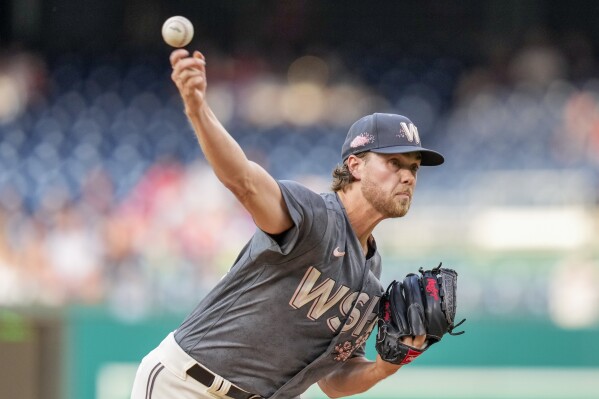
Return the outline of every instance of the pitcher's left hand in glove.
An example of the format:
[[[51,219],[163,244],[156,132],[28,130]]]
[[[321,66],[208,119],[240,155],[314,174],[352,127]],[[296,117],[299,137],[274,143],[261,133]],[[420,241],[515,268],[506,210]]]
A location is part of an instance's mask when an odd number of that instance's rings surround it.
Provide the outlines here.
[[[465,320],[453,325],[456,311],[457,274],[453,269],[442,268],[440,263],[439,266],[431,270],[420,269],[421,276],[411,273],[406,276],[403,283],[396,281],[392,282],[381,299],[379,309],[378,332],[376,342],[376,350],[384,361],[399,365],[408,364],[433,344],[440,341],[444,334],[459,335],[464,332],[454,333],[453,329],[462,324]],[[412,347],[402,342],[403,337],[426,336],[425,346],[421,348]]]

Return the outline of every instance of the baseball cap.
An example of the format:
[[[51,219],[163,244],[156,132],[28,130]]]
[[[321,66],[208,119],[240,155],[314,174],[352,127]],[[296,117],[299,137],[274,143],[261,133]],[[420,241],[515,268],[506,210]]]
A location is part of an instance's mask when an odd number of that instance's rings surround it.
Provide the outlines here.
[[[376,113],[362,117],[350,127],[342,149],[341,155],[344,162],[350,155],[368,151],[379,153],[388,154],[414,152],[420,152],[422,156],[421,165],[426,166],[435,166],[444,163],[444,158],[440,153],[423,147],[416,126],[406,117],[401,115],[385,113]]]

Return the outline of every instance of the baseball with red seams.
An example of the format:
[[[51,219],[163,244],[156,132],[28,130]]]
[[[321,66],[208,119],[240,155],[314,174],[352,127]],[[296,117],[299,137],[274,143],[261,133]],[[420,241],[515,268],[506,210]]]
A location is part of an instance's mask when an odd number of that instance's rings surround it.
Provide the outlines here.
[[[162,26],[162,35],[165,42],[170,46],[178,48],[188,45],[192,40],[194,33],[194,29],[192,23],[186,18],[182,16],[174,16],[167,19]]]

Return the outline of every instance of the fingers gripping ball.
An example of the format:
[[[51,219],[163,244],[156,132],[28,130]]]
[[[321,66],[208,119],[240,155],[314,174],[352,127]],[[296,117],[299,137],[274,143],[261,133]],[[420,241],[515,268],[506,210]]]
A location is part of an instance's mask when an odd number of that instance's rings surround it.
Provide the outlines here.
[[[184,47],[190,43],[194,34],[194,28],[191,22],[186,18],[182,16],[174,16],[167,19],[162,26],[162,36],[165,42],[169,45],[176,48]]]

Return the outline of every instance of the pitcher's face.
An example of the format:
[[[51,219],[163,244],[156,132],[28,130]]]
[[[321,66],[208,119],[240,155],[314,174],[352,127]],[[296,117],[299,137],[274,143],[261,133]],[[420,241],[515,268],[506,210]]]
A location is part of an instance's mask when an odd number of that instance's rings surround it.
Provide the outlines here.
[[[361,186],[362,194],[375,210],[386,218],[403,217],[409,210],[417,179],[417,172],[420,166],[420,160],[421,156],[419,152],[398,154],[384,154],[372,153],[368,154],[361,178]]]

